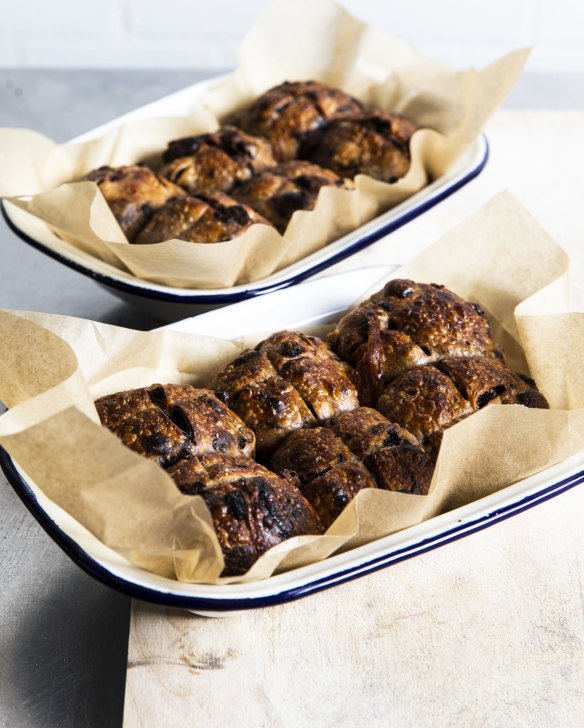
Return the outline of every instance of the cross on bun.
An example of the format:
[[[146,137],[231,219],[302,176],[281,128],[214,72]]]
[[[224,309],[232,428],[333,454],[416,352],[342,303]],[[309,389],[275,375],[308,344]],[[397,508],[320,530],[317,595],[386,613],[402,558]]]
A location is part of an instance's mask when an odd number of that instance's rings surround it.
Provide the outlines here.
[[[460,356],[483,356],[502,357],[492,337],[489,324],[484,312],[477,304],[469,303],[441,285],[416,283],[410,280],[396,279],[387,283],[384,288],[341,318],[328,340],[340,357],[356,367],[361,403],[374,406],[384,386],[405,371],[413,367],[434,363],[445,357]]]
[[[297,482],[304,495],[311,502],[325,527],[329,527],[358,492],[364,488],[376,488],[413,494],[426,494],[430,487],[434,466],[431,458],[420,446],[415,437],[374,410],[363,407],[340,413],[325,423],[325,427],[297,430],[287,437],[273,455],[270,462],[276,472]]]
[[[266,457],[289,432],[301,428],[314,426],[341,411],[357,407],[359,403],[356,390],[351,378],[350,368],[345,364],[318,338],[294,332],[282,331],[261,342],[252,350],[245,352],[217,375],[216,388],[220,396],[255,432],[259,457]]]
[[[209,390],[195,388],[190,385],[156,384],[149,387],[120,392],[99,398],[95,405],[102,424],[119,437],[126,446],[165,467],[181,458],[216,452],[224,454],[253,456],[255,449],[255,438],[253,432]]]
[[[251,208],[235,200],[222,192],[209,192],[204,195],[174,198],[158,209],[134,240],[138,244],[151,244],[173,239],[178,239],[198,243],[215,243],[230,240],[245,232],[252,225],[258,223],[271,224]]]
[[[278,165],[259,174],[236,186],[232,191],[232,195],[238,200],[252,207],[274,225],[279,232],[284,232],[294,212],[298,210],[313,210],[319,191],[324,186],[330,186],[352,190],[353,184],[350,180],[340,177],[332,171],[304,161],[292,160]]]
[[[163,155],[164,164],[159,173],[194,195],[214,190],[229,192],[237,182],[241,182],[276,164],[270,144],[266,139],[249,135],[237,127],[226,125],[214,133],[197,135],[171,141]]]
[[[324,529],[313,508],[295,486],[249,458],[212,453],[196,458],[181,460],[170,467],[167,471],[182,492],[188,495],[201,495],[208,506],[224,557],[225,565],[222,576],[240,575],[247,572],[260,555],[283,540],[300,535],[321,534]]]

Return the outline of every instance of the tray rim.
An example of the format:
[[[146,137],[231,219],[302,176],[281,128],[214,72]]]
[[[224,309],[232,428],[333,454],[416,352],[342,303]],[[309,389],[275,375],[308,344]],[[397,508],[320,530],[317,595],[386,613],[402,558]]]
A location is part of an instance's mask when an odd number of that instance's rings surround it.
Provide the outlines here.
[[[152,283],[145,280],[119,277],[97,269],[90,264],[91,257],[87,254],[87,263],[68,257],[66,248],[60,252],[21,229],[11,216],[9,203],[2,199],[0,207],[4,220],[13,234],[35,249],[69,268],[106,286],[122,293],[167,303],[191,305],[224,305],[241,301],[294,285],[334,265],[378,241],[432,208],[470,182],[482,172],[490,156],[489,144],[485,134],[481,134],[462,156],[475,149],[477,158],[447,181],[424,196],[424,192],[440,181],[441,177],[413,196],[422,195],[422,199],[410,206],[407,200],[330,244],[335,245],[345,238],[349,238],[345,244],[326,255],[326,246],[279,271],[252,283],[217,289],[195,289],[179,288]],[[64,143],[79,143],[118,127],[129,119],[164,114],[165,104],[179,103],[183,98],[196,103],[198,96],[226,76],[222,74],[201,81],[132,110],[71,139]],[[395,216],[391,214],[403,206],[407,207]]]
[[[204,615],[223,614],[286,604],[358,578],[436,549],[494,525],[530,509],[584,483],[584,470],[577,470],[564,478],[530,492],[518,499],[511,497],[496,508],[467,521],[457,520],[457,525],[407,545],[377,555],[362,563],[358,563],[327,575],[290,588],[260,596],[236,597],[221,595],[214,597],[177,593],[139,584],[110,571],[56,524],[40,504],[30,486],[22,476],[9,454],[0,446],[0,466],[6,478],[26,507],[43,529],[74,563],[90,576],[130,597],[167,607],[187,609]],[[468,506],[464,506],[442,515],[455,516]],[[475,506],[481,503],[482,499],[468,505]]]
[[[488,527],[548,500],[584,481],[584,450],[566,460],[479,500],[354,549],[334,555],[321,562],[296,569],[250,584],[214,585],[183,584],[173,589],[174,582],[133,568],[129,571],[97,552],[73,531],[71,535],[57,522],[60,515],[45,508],[27,479],[6,451],[0,448],[0,464],[9,482],[29,510],[47,533],[75,563],[94,578],[130,596],[165,606],[188,609],[211,616],[286,603],[424,553]],[[273,294],[272,309],[282,318],[281,325],[291,327],[327,321],[331,315],[337,315],[341,302],[346,308],[356,296],[364,293],[363,286],[376,285],[386,276],[388,267],[379,266],[340,273],[302,284],[309,302],[291,317],[289,313],[289,297],[299,291],[289,289]],[[181,330],[203,333],[208,325],[226,338],[232,338],[236,331],[241,332],[241,321],[249,320],[254,308],[263,307],[265,300],[250,300],[229,308],[218,309],[173,325]],[[246,330],[250,336],[256,333],[251,326]],[[314,306],[312,319],[305,318]]]

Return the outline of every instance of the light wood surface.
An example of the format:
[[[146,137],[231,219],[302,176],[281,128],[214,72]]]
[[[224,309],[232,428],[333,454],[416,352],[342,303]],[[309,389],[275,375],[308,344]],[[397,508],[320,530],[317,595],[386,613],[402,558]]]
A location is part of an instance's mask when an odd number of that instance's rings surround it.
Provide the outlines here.
[[[584,581],[582,516],[584,512],[584,488],[580,487],[513,519],[439,549],[347,584],[290,604],[225,619],[207,619],[133,602],[125,707],[125,726],[347,726],[582,726],[584,674]]]
[[[326,726],[584,726],[584,487],[579,487],[480,533],[353,582],[291,604],[214,620],[134,602],[130,632],[124,726]],[[498,113],[488,128],[492,159],[480,177],[444,203],[380,243],[337,266],[336,270],[410,258],[503,188],[510,189],[572,255],[574,305],[584,311],[584,113],[574,112],[502,112]]]

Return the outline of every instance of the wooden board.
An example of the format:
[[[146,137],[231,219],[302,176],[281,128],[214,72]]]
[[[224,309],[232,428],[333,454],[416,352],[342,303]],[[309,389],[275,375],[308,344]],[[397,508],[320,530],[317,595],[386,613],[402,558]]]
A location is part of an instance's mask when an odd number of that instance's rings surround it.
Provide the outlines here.
[[[146,726],[360,726],[582,726],[584,722],[584,491],[581,485],[551,501],[475,535],[377,573],[289,605],[251,612],[233,618],[212,620],[134,602],[130,634],[124,727]],[[460,193],[380,243],[335,267],[339,270],[402,259],[438,237],[501,189],[510,188],[572,255],[575,305],[584,307],[584,114],[575,112],[499,112],[489,127],[492,158],[485,172]]]
[[[307,726],[437,726],[454,725],[525,726],[581,726],[584,709],[584,488],[578,487],[552,501],[473,536],[347,584],[291,604],[222,619],[208,619],[134,602],[129,650],[124,726]]]

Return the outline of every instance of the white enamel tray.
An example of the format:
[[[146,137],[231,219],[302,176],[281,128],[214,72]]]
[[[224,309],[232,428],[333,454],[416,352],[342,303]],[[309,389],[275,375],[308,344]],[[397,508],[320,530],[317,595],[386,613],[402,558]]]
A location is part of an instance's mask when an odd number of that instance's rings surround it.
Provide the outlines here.
[[[447,173],[401,204],[311,255],[257,282],[218,289],[182,289],[141,280],[89,255],[60,239],[42,222],[11,204],[3,201],[2,210],[7,223],[14,233],[25,242],[67,266],[93,279],[120,297],[165,320],[175,320],[220,306],[240,301],[295,284],[327,268],[377,241],[423,213],[465,185],[480,173],[488,160],[489,152],[486,137],[481,136],[453,166]],[[224,77],[218,77],[194,85],[130,112],[73,139],[71,143],[85,141],[118,127],[127,121],[141,118],[192,114],[200,107],[199,100],[202,94]],[[392,260],[396,265],[404,261]]]
[[[539,504],[584,481],[584,451],[566,461],[480,500],[389,536],[318,563],[273,576],[258,583],[220,586],[184,584],[154,575],[132,565],[100,542],[77,522],[47,498],[18,468],[5,451],[0,450],[0,463],[10,483],[45,530],[78,565],[94,577],[110,586],[134,597],[164,605],[188,609],[210,617],[288,602],[336,585],[425,552],[484,528]],[[391,267],[360,269],[304,283],[297,287],[269,294],[264,298],[247,301],[174,324],[170,328],[189,332],[234,338],[244,335],[287,328],[295,328],[332,321],[355,302],[364,292],[386,280]]]

